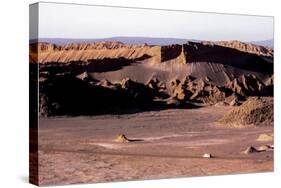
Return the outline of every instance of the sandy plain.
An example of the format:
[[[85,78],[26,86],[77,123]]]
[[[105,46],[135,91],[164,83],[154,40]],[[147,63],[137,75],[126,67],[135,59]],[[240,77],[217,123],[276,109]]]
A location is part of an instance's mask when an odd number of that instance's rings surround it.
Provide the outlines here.
[[[158,111],[148,111],[131,114],[69,117],[57,117],[39,118],[39,185],[62,184],[91,183],[114,181],[136,180],[216,175],[273,171],[273,151],[269,151],[247,154],[241,153],[249,146],[258,147],[267,144],[273,144],[273,141],[257,141],[260,134],[273,134],[273,126],[266,126],[242,128],[231,128],[220,125],[216,122],[227,112],[238,107],[214,105],[195,109],[169,109]],[[113,140],[120,134],[124,134],[132,141],[128,143],[117,143]],[[214,158],[202,158],[204,153],[211,153]]]

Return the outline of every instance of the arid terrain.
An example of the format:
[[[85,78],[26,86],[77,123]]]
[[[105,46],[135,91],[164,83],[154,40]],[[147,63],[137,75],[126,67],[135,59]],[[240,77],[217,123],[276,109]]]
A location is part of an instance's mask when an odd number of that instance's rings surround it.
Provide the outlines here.
[[[224,107],[220,106],[194,109],[177,109],[143,112],[130,115],[122,115],[108,116],[104,115],[92,117],[54,118],[40,118],[39,137],[39,180],[41,184],[60,184],[130,180],[143,179],[169,178],[242,173],[273,171],[273,151],[269,151],[247,154],[241,153],[249,146],[259,147],[268,144],[273,144],[272,140],[261,141],[257,140],[261,134],[273,134],[273,127],[267,126],[256,128],[227,128],[217,125],[215,121],[227,111],[235,107]],[[127,143],[120,143],[113,141],[121,132],[134,141]],[[215,158],[203,158],[203,153],[211,153]]]
[[[39,98],[29,105],[35,114],[39,114],[39,127],[36,133],[36,124],[31,124],[31,162],[31,166],[38,164],[39,169],[31,171],[39,185],[87,183],[114,181],[215,175],[273,171],[273,125],[274,121],[273,114],[273,56],[274,52],[272,48],[237,41],[197,42],[162,46],[142,44],[136,45],[106,41],[93,43],[76,43],[61,45],[41,42],[30,44],[30,85],[39,90],[30,94]],[[36,178],[36,170],[40,175]],[[37,116],[30,118],[36,120]]]

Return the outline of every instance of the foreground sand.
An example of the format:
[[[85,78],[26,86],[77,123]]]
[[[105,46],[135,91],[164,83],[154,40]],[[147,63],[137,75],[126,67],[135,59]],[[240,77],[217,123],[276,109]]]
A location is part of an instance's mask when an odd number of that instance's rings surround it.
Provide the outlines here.
[[[273,144],[273,141],[256,141],[260,134],[267,133],[273,133],[273,127],[227,128],[217,125],[216,121],[234,107],[224,106],[215,106],[195,109],[174,109],[145,112],[127,115],[109,115],[89,117],[79,117],[41,118],[39,130],[39,181],[41,185],[58,184],[87,183],[143,179],[167,178],[197,176],[273,171],[273,152],[269,151],[250,154],[247,155],[240,153],[249,146],[254,146],[258,147],[265,144]],[[113,141],[119,134],[123,134],[136,141],[128,143],[117,143]],[[205,153],[211,153],[216,158],[207,159],[201,157]]]

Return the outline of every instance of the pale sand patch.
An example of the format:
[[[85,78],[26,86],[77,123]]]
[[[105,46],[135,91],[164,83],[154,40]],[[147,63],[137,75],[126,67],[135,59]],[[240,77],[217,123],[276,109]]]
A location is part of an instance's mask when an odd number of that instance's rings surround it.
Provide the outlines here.
[[[183,135],[178,134],[174,134],[172,135],[160,136],[150,137],[140,138],[146,141],[152,141],[166,139],[178,137],[185,136]]]
[[[192,137],[192,136],[200,134],[200,132],[186,132],[188,133],[178,134],[172,134],[160,136],[148,137],[143,137],[139,138],[145,141],[149,141],[162,140],[173,138],[188,136]]]
[[[118,149],[123,147],[125,147],[120,144],[106,143],[88,143],[91,145],[95,145],[110,149]]]
[[[270,134],[260,134],[258,138],[257,137],[257,141],[272,141],[273,139],[273,134],[272,133]]]
[[[172,143],[172,145],[176,146],[182,146],[188,148],[196,148],[201,146],[216,145],[225,144],[230,142],[229,140],[223,139],[203,139],[205,140],[195,141],[190,141],[186,142],[178,141]],[[192,136],[197,134],[199,132],[192,132],[192,134],[189,133],[189,135],[177,134],[173,134],[164,136],[148,137],[141,137],[140,139],[144,142],[149,145],[151,144],[155,146],[158,145],[158,146],[162,145],[166,146],[167,145],[171,145],[171,143],[169,142],[154,143],[153,141],[164,140],[168,140],[168,139],[181,137],[188,136]],[[125,143],[105,142],[97,142],[93,141],[91,142],[83,143],[86,144],[100,146],[109,149],[118,149],[125,148],[133,147],[137,146],[133,143],[127,142],[129,143]]]

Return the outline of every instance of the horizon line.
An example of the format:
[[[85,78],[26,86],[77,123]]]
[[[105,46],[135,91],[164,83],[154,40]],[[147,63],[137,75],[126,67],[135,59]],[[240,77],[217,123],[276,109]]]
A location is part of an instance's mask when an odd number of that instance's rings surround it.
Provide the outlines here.
[[[84,38],[66,37],[65,38],[59,37],[41,37],[28,39],[30,40],[28,41],[32,40],[49,39],[55,39],[72,40],[104,40],[114,38],[140,38],[157,39],[168,39],[183,40],[192,41],[190,40],[199,41],[215,41],[213,42],[222,41],[235,41],[248,42],[263,41],[267,41],[271,40],[274,41],[274,38],[265,39],[249,40],[230,39],[213,40],[205,39],[200,39],[188,38],[164,37],[155,37],[137,36],[113,36],[109,37],[94,38],[88,37]]]

